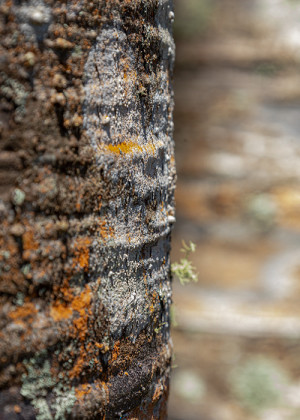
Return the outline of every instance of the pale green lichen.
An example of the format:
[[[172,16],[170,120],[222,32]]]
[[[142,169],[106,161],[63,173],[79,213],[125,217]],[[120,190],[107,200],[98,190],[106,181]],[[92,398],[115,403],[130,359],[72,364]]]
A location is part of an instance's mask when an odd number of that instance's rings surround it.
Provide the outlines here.
[[[25,199],[25,193],[21,190],[17,188],[14,190],[13,197],[13,201],[15,205],[21,206],[23,203]]]
[[[15,304],[18,306],[22,306],[24,303],[25,295],[21,292],[17,292],[15,299]]]
[[[73,386],[71,389],[64,386],[60,384],[54,388],[54,393],[56,396],[56,398],[53,404],[51,404],[51,408],[55,410],[54,420],[63,420],[66,418],[66,414],[68,414],[71,412],[76,400],[75,390]]]
[[[171,264],[171,271],[173,275],[177,277],[182,285],[191,281],[196,282],[198,281],[198,275],[195,271],[195,267],[194,267],[189,259],[190,252],[195,252],[196,246],[191,240],[188,246],[183,240],[182,244],[183,246],[181,250],[185,255],[180,261],[175,263]]]
[[[52,418],[51,412],[46,399],[48,392],[56,383],[51,374],[50,367],[50,363],[48,360],[44,360],[44,355],[40,353],[31,359],[23,361],[28,373],[22,375],[22,387],[20,392],[22,396],[28,399],[37,412],[36,416],[37,420],[51,420]]]
[[[46,399],[42,398],[37,398],[31,402],[37,412],[36,419],[39,420],[53,420],[53,417],[50,410],[48,405]]]
[[[21,270],[24,276],[27,276],[29,274],[31,267],[31,265],[29,264],[25,264],[27,265],[23,266]]]
[[[10,252],[6,250],[2,250],[0,253],[0,257],[1,256],[6,260],[8,260],[9,259],[11,254],[10,253]]]
[[[35,357],[24,361],[24,364],[28,374],[23,374],[22,379],[21,395],[30,401],[31,405],[36,409],[36,420],[65,420],[68,413],[70,413],[76,400],[74,388],[67,387],[62,384],[57,382],[53,377],[51,373],[51,366],[49,360],[46,359],[47,355],[45,352],[40,352]],[[47,397],[50,391],[55,398],[50,400]]]
[[[25,89],[23,85],[16,80],[8,77],[4,72],[0,72],[0,76],[3,80],[2,85],[1,83],[0,91],[3,95],[5,97],[9,100],[13,101],[16,107],[16,112],[17,116],[22,116],[25,112],[25,108],[27,97],[29,93]]]
[[[80,58],[82,56],[83,52],[81,47],[77,45],[78,46],[75,46],[72,53],[72,57],[76,58]]]

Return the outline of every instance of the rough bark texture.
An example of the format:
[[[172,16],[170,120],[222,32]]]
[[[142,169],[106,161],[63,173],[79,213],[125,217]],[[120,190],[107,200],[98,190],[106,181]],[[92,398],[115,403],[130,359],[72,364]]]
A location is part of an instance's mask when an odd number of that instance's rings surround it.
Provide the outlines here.
[[[170,81],[174,57],[174,46],[171,34],[173,15],[171,0],[100,0],[94,1],[9,0],[0,2],[1,20],[0,74],[1,81],[0,130],[1,134],[0,153],[0,278],[1,303],[0,324],[0,418],[9,419],[101,419],[165,418],[171,353],[169,331],[169,310],[171,298],[169,252],[171,227],[174,221],[173,189],[175,175],[172,136],[172,89]]]

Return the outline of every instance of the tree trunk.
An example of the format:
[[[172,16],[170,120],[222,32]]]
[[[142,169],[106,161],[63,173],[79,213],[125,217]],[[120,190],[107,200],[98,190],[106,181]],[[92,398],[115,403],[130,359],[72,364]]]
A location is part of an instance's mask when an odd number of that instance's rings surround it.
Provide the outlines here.
[[[0,360],[0,418],[7,419],[120,419],[165,419],[171,356],[169,329],[171,294],[169,253],[171,228],[174,221],[174,185],[175,173],[172,136],[172,89],[170,80],[174,57],[174,46],[170,28],[174,15],[171,0],[83,0],[79,1],[33,0],[1,0],[1,20],[0,75],[1,80],[0,215],[2,226],[0,234],[1,311]]]

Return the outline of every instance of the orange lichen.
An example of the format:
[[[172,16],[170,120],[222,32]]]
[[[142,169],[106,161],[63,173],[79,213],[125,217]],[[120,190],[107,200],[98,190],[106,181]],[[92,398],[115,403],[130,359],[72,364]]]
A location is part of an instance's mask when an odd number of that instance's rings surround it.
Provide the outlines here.
[[[82,399],[92,391],[92,386],[89,384],[82,384],[81,386],[76,388],[75,391],[76,398],[80,400]]]
[[[107,228],[106,223],[106,221],[100,218],[99,217],[98,228],[99,229],[97,229],[100,235],[103,239],[107,239],[108,237],[108,229],[111,233],[111,230]]]
[[[23,248],[25,251],[28,250],[36,250],[40,247],[39,246],[38,242],[34,240],[34,235],[33,231],[29,230],[23,234]]]
[[[91,242],[90,238],[86,237],[82,237],[78,238],[75,244],[75,248],[74,253],[75,257],[73,261],[73,267],[77,266],[78,265],[86,271],[88,270],[89,260],[89,247],[91,243]]]
[[[94,343],[95,347],[96,347],[101,350],[102,353],[105,353],[109,351],[109,346],[106,344],[98,343]]]
[[[61,304],[57,303],[53,305],[52,305],[50,309],[50,314],[54,321],[60,321],[64,319],[68,319],[72,314],[72,309],[65,304]]]
[[[73,323],[76,333],[77,331],[76,337],[80,339],[80,341],[84,341],[86,335],[86,331],[85,329],[86,325],[86,321],[85,316],[82,318],[80,317],[74,320]]]
[[[91,290],[89,285],[87,285],[85,289],[82,291],[80,295],[74,297],[73,301],[71,302],[71,306],[73,310],[78,311],[83,316],[82,311],[89,307],[91,300],[92,295],[91,294]]]
[[[57,288],[58,290],[55,289],[54,291],[56,295],[60,292],[61,293],[63,294],[64,301],[69,303],[74,299],[74,295],[72,290],[69,284],[69,281],[67,277],[59,288],[59,285]]]
[[[75,394],[77,399],[82,402],[85,398],[87,396],[93,392],[100,393],[98,394],[103,395],[103,390],[105,393],[105,398],[107,403],[109,400],[109,394],[108,387],[106,383],[102,381],[97,380],[92,383],[94,384],[88,384],[90,383],[83,384],[75,388]]]
[[[88,323],[91,312],[90,308],[92,296],[92,292],[90,287],[88,284],[79,295],[75,296],[73,295],[72,290],[66,282],[62,288],[63,295],[65,299],[64,304],[59,301],[53,303],[50,309],[50,314],[55,321],[59,321],[71,317],[72,314],[76,313],[79,315],[73,319],[71,328],[69,332],[71,337],[79,339],[80,343],[77,360],[69,373],[69,377],[72,379],[79,376],[89,363],[91,360],[92,344],[85,345],[86,339],[88,332]],[[93,360],[95,367],[100,362],[96,359]]]
[[[65,302],[56,301],[51,305],[50,312],[51,317],[56,321],[67,319],[71,316],[74,311],[76,311],[80,314],[80,318],[73,321],[73,324],[76,330],[79,331],[85,335],[85,331],[84,331],[87,323],[88,315],[86,312],[90,305],[92,295],[91,290],[89,285],[82,291],[80,295],[76,296],[73,295],[71,290],[68,285],[62,286],[60,291],[63,292]]]
[[[120,350],[120,342],[119,340],[115,343],[112,353],[111,360],[112,362],[116,360],[118,358]]]
[[[68,373],[69,378],[71,379],[80,377],[82,373],[91,368],[91,362],[93,365],[93,370],[102,370],[101,365],[98,359],[98,353],[101,345],[96,346],[94,341],[87,344],[87,338],[89,334],[89,319],[91,315],[91,309],[92,291],[90,285],[86,285],[80,294],[75,295],[74,290],[70,287],[69,280],[65,279],[63,283],[59,288],[57,292],[61,297],[53,303],[50,309],[50,314],[55,321],[58,321],[72,317],[72,322],[69,329],[68,334],[70,338],[78,340],[78,345],[76,353],[76,358],[71,369]],[[75,244],[77,252],[80,248],[84,252],[86,247],[90,244],[90,240],[86,238],[82,238]],[[80,265],[80,259],[78,255],[76,266]]]
[[[33,303],[28,302],[9,313],[8,316],[12,319],[17,323],[22,323],[23,325],[23,322],[26,318],[26,323],[32,323],[37,311]]]
[[[104,348],[104,344],[100,343],[95,343],[95,346],[100,349],[103,349]]]
[[[155,302],[158,298],[158,295],[156,291],[155,290],[152,294],[152,302],[149,306],[149,309],[152,314],[155,310]]]
[[[14,405],[14,412],[18,414],[22,413],[21,412],[21,407],[18,405]]]
[[[81,373],[84,369],[85,364],[87,360],[90,360],[88,355],[83,345],[80,348],[79,354],[73,367],[70,371],[69,374],[70,379],[77,378],[78,378]]]
[[[71,379],[76,378],[84,371],[85,371],[87,367],[89,367],[92,362],[94,366],[94,369],[98,370],[102,368],[101,367],[99,360],[95,357],[91,357],[93,349],[93,345],[94,344],[90,343],[86,346],[82,343],[79,350],[79,354],[73,367],[69,373],[69,376]]]
[[[75,205],[76,210],[78,213],[79,211],[80,213],[81,205],[80,201],[77,201]]]
[[[97,385],[100,387],[101,385],[104,390],[105,390],[107,402],[109,401],[109,391],[108,384],[103,381],[99,383],[101,384]]]

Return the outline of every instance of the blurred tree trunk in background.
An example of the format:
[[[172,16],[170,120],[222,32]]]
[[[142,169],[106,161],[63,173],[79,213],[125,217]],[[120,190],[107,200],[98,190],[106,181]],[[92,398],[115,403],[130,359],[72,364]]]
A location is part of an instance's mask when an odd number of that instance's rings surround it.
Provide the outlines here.
[[[173,195],[175,174],[172,135],[172,89],[170,81],[174,57],[174,46],[171,31],[173,16],[171,0],[96,0],[69,1],[43,0],[19,1],[0,1],[1,29],[0,76],[1,80],[0,207],[1,228],[0,239],[1,300],[0,375],[0,419],[127,418],[165,418],[171,355],[169,332],[169,312],[171,297],[169,254],[171,226],[174,221]]]

